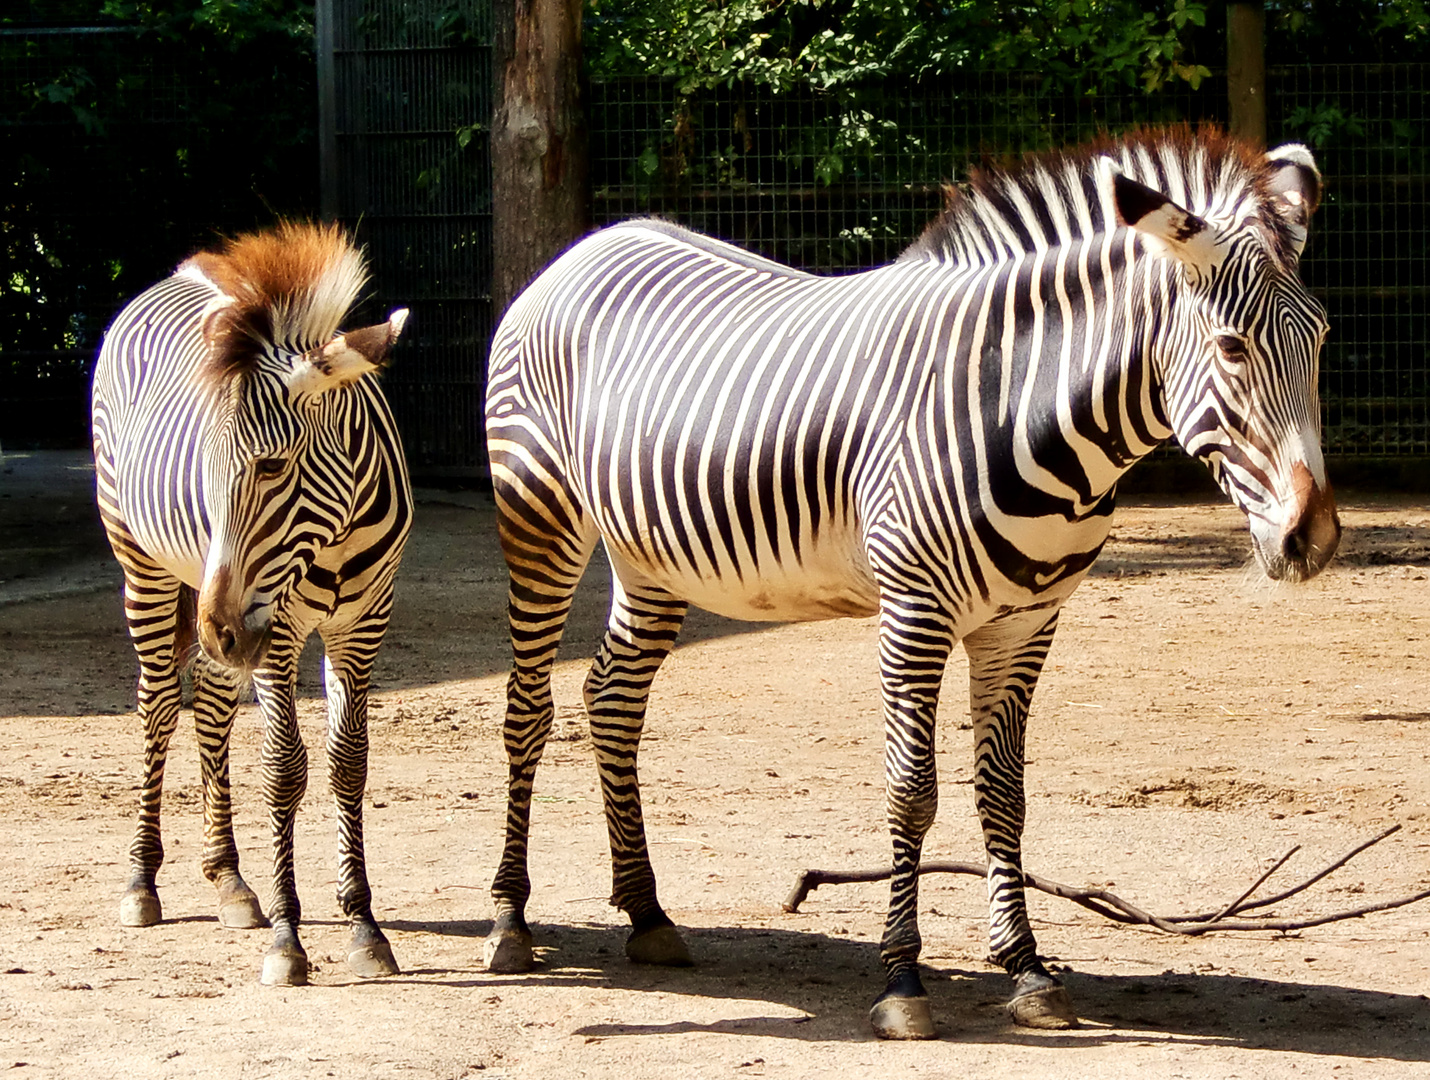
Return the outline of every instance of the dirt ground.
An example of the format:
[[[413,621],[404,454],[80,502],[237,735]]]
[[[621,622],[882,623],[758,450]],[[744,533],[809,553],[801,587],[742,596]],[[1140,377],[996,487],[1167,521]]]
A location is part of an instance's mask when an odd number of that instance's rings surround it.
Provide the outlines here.
[[[920,1044],[881,1044],[870,1035],[865,1011],[881,984],[877,952],[887,885],[825,886],[789,915],[779,906],[801,868],[873,868],[887,863],[873,621],[754,627],[695,613],[656,686],[640,767],[662,899],[699,960],[692,970],[637,969],[623,958],[623,919],[608,906],[609,856],[578,689],[604,614],[605,576],[592,567],[557,676],[557,731],[538,776],[531,860],[540,969],[523,976],[489,976],[480,964],[504,814],[504,581],[486,497],[424,491],[373,702],[367,839],[374,900],[404,974],[370,983],[349,977],[334,896],[333,812],[322,781],[322,716],[311,652],[300,715],[312,755],[312,784],[299,821],[298,872],[314,986],[266,989],[257,981],[268,933],[222,929],[198,863],[202,828],[192,730],[179,729],[166,786],[165,923],[142,930],[117,925],[140,768],[132,653],[122,627],[116,577],[92,520],[82,456],[0,458],[0,1057],[12,1077],[885,1077],[1430,1077],[1430,902],[1294,933],[1222,933],[1188,940],[1114,925],[1059,898],[1030,895],[1041,950],[1062,967],[1084,1025],[1073,1032],[1014,1029],[1000,1009],[1010,984],[987,960],[983,885],[970,877],[926,877],[922,893],[924,956],[940,1039]],[[1404,829],[1274,912],[1316,915],[1430,887],[1430,503],[1344,495],[1345,553],[1318,581],[1294,590],[1259,583],[1240,516],[1225,504],[1128,500],[1093,576],[1068,605],[1029,723],[1027,868],[1062,882],[1103,886],[1157,913],[1217,910],[1295,844],[1303,848],[1271,882],[1290,885],[1393,823]],[[982,859],[971,794],[964,666],[951,667],[939,740],[944,798],[927,857]],[[271,872],[266,820],[256,786],[260,728],[251,705],[239,716],[233,750],[238,838],[248,880],[266,898]]]

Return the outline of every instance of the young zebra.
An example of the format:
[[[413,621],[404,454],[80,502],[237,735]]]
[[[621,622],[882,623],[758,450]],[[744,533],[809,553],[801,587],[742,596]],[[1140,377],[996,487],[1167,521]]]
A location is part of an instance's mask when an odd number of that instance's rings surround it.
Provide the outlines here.
[[[877,615],[894,879],[881,951],[888,983],[870,1013],[881,1037],[930,1037],[935,1029],[918,971],[917,865],[937,803],[933,732],[940,684],[951,650],[961,642],[970,660],[976,801],[987,847],[991,950],[1016,981],[1010,1010],[1020,1024],[1063,1027],[1076,1019],[1064,989],[1039,960],[1025,909],[1021,854],[1025,716],[1063,604],[1087,571],[1108,535],[1117,479],[1137,460],[1174,435],[1248,515],[1255,552],[1270,577],[1295,581],[1314,576],[1335,552],[1340,530],[1319,447],[1317,365],[1327,317],[1296,276],[1320,176],[1303,146],[1262,154],[1226,136],[1179,129],[1033,157],[1012,171],[982,170],[898,262],[863,274],[818,279],[659,221],[620,224],[573,245],[524,292],[501,323],[492,348],[486,422],[502,544],[509,567],[513,656],[505,734],[511,776],[506,843],[493,888],[498,917],[485,948],[491,970],[529,967],[527,840],[533,776],[553,719],[549,676],[576,583],[600,539],[615,572],[609,623],[584,689],[613,852],[613,903],[632,918],[627,955],[643,963],[688,964],[690,955],[659,904],[643,828],[635,760],[650,686],[692,603],[735,618],[781,620]]]
[[[394,583],[413,510],[400,437],[374,376],[404,326],[405,310],[376,326],[336,335],[367,279],[363,259],[338,228],[285,223],[192,258],[126,306],[107,331],[94,376],[92,410],[98,505],[108,537],[125,575],[125,613],[140,663],[139,710],[145,732],[145,769],[137,831],[130,848],[131,878],[119,912],[123,925],[149,926],[162,918],[155,880],[162,861],[160,807],[166,753],[181,704],[180,672],[190,661],[205,807],[203,871],[218,890],[220,922],[233,928],[266,925],[256,898],[239,874],[230,814],[229,735],[242,684],[251,677],[265,723],[261,772],[274,840],[273,945],[263,964],[263,983],[306,984],[309,965],[297,935],[300,912],[293,871],[293,823],[307,783],[307,753],[296,722],[294,696],[299,652],[314,630],[323,637],[328,708],[327,767],[339,819],[339,901],[353,928],[349,965],[361,976],[396,973],[392,950],[374,920],[363,855],[362,802],[367,766],[368,677],[388,622]]]

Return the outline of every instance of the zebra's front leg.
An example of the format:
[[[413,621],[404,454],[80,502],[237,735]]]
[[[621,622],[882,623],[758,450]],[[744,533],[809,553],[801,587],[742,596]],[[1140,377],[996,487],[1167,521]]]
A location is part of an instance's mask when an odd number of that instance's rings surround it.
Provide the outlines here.
[[[355,974],[367,978],[396,974],[400,971],[389,942],[374,919],[364,857],[362,802],[367,778],[369,745],[367,700],[372,662],[388,621],[386,604],[381,612],[343,634],[341,640],[324,637],[327,650],[324,666],[328,711],[327,752],[329,782],[336,806],[339,835],[338,901],[353,930],[347,964]]]
[[[938,801],[934,738],[937,705],[942,676],[955,639],[937,610],[916,603],[886,604],[880,627],[880,670],[885,729],[885,755],[887,814],[893,845],[891,892],[881,950],[887,985],[870,1010],[870,1022],[879,1037],[887,1039],[928,1039],[936,1036],[932,1014],[917,966],[922,944],[918,923],[918,871],[924,838],[935,818]]]
[[[1076,1026],[1077,1018],[1065,988],[1041,963],[1027,913],[1020,840],[1025,822],[1024,755],[1027,711],[1056,629],[1057,614],[1042,610],[1001,618],[964,639],[970,666],[971,713],[975,744],[974,792],[988,859],[988,877],[990,953],[1015,979],[1015,991],[1007,1007],[1016,1024],[1038,1028],[1062,1029]]]
[[[139,660],[138,711],[144,734],[144,772],[141,784],[137,828],[129,849],[130,878],[120,903],[119,922],[126,926],[150,926],[162,921],[162,909],[155,880],[164,858],[161,830],[162,791],[169,743],[175,730],[182,700],[180,651],[177,644],[180,583],[156,568],[126,566],[125,610],[129,631]]]
[[[265,957],[261,979],[264,985],[307,985],[310,965],[297,935],[302,911],[296,889],[293,852],[295,819],[307,786],[308,768],[307,751],[297,724],[294,698],[297,659],[301,646],[285,631],[273,640],[263,666],[254,672],[253,683],[266,726],[261,759],[264,796],[268,809],[274,848],[274,881],[269,916],[273,930],[273,943]]]
[[[204,794],[204,845],[202,859],[203,874],[216,887],[220,925],[235,929],[249,929],[269,926],[256,895],[239,873],[237,849],[233,832],[229,759],[230,737],[240,693],[239,682],[233,673],[200,657],[193,666],[193,704]]]
[[[611,904],[627,914],[633,926],[624,951],[633,962],[670,966],[688,966],[694,962],[678,930],[660,906],[643,823],[637,767],[637,755],[652,681],[674,644],[686,614],[688,604],[653,585],[620,580],[637,576],[618,565],[608,626],[585,684],[585,699],[602,791],[612,855],[613,888]]]

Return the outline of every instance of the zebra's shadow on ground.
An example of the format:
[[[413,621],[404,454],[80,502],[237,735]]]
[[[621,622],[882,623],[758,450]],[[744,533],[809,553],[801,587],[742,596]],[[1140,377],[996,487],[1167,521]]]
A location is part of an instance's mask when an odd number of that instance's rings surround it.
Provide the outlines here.
[[[942,1040],[963,1043],[1010,1043],[1073,1049],[1108,1044],[1172,1042],[1366,1059],[1430,1062],[1430,1004],[1424,996],[1222,974],[1165,973],[1153,976],[1101,976],[1070,971],[1064,976],[1084,1026],[1072,1032],[1039,1032],[1012,1026],[1003,1008],[1012,983],[1000,970],[935,960],[925,967],[925,980]],[[868,1007],[882,985],[877,943],[801,930],[722,926],[682,929],[698,965],[685,970],[634,966],[622,954],[626,928],[617,924],[533,925],[539,963],[534,972],[518,975],[487,975],[480,970],[480,942],[491,925],[487,920],[398,922],[384,924],[394,932],[471,938],[472,968],[413,970],[400,977],[482,989],[534,987],[600,988],[742,1002],[729,1018],[588,1023],[571,1033],[595,1039],[701,1031],[819,1041],[872,1040],[866,1019]],[[750,1001],[778,1006],[784,1015],[748,1015]]]

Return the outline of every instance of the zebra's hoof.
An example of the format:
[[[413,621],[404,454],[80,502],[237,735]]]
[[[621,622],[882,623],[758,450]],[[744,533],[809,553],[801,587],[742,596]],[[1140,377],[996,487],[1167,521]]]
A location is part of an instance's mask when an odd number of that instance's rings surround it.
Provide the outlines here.
[[[678,930],[673,925],[663,925],[642,932],[632,933],[626,942],[625,951],[628,958],[635,963],[675,967],[692,967],[694,962]]]
[[[355,948],[348,954],[347,963],[352,972],[362,978],[372,978],[400,974],[400,968],[396,961],[390,946],[385,940]]]
[[[1056,984],[1016,996],[1007,1003],[1007,1010],[1016,1025],[1049,1030],[1063,1030],[1078,1027],[1078,1020],[1065,987]]]
[[[291,946],[276,946],[265,955],[260,983],[267,986],[302,986],[308,984],[309,962],[301,947]]]
[[[877,1000],[870,1010],[869,1019],[875,1033],[879,1038],[889,1040],[927,1040],[937,1037],[927,997],[897,997],[889,996]]]
[[[511,974],[531,971],[535,965],[531,935],[509,930],[505,931],[495,931],[484,940],[483,947],[484,962],[488,972],[496,974]]]
[[[159,924],[162,920],[161,904],[156,892],[140,890],[133,890],[126,893],[121,900],[119,914],[120,925],[132,927],[143,927]]]
[[[224,927],[234,929],[251,929],[268,927],[269,923],[264,914],[257,896],[245,885],[228,890],[221,890],[219,902],[219,922]]]

